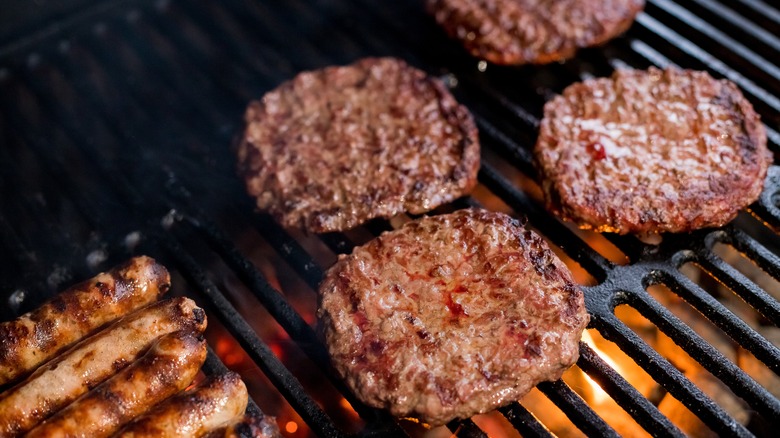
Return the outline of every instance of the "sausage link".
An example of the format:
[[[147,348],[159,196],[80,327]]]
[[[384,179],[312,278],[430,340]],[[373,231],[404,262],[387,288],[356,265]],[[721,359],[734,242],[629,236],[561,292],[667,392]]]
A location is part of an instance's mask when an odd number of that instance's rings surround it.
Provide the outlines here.
[[[164,336],[141,358],[66,407],[31,431],[26,436],[30,438],[44,437],[51,438],[80,437],[106,437],[114,433],[122,426],[163,400],[187,387],[197,374],[206,357],[206,342],[202,334],[191,331],[181,331]]]
[[[130,260],[106,273],[101,273],[89,280],[73,286],[58,294],[40,307],[13,320],[0,324],[0,386],[31,371],[75,342],[116,318],[156,300],[170,288],[170,277],[167,269],[151,258],[142,256]]]
[[[190,299],[181,297],[155,303],[114,322],[111,326],[80,342],[60,356],[41,367],[27,379],[0,396],[0,437],[13,436],[31,429],[46,418],[94,387],[133,361],[160,337],[167,334],[186,329],[202,332],[206,326],[205,312]]]
[[[243,414],[248,402],[247,388],[237,373],[229,372],[206,381],[194,389],[172,397],[130,423],[116,436],[124,438],[157,437],[180,437],[185,438],[202,436],[210,430],[221,427],[237,419]]]

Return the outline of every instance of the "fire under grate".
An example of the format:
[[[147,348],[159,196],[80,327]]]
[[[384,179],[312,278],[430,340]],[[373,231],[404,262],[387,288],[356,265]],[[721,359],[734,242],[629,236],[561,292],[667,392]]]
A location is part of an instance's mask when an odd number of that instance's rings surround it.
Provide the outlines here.
[[[581,357],[576,367],[597,383],[635,425],[650,436],[682,436],[683,430],[660,410],[668,394],[718,435],[768,435],[780,418],[780,402],[767,382],[757,382],[693,323],[667,307],[653,291],[660,287],[694,310],[695,317],[719,330],[733,348],[750,355],[776,380],[780,374],[780,348],[765,335],[780,323],[780,290],[760,286],[751,271],[740,270],[734,260],[743,256],[774,280],[780,279],[780,167],[772,166],[762,199],[725,228],[665,236],[658,246],[631,237],[581,232],[549,216],[539,202],[530,155],[544,102],[571,83],[593,76],[608,76],[616,68],[676,65],[703,70],[736,82],[761,115],[768,131],[770,150],[780,152],[780,41],[780,11],[758,0],[732,2],[651,0],[628,33],[603,47],[581,51],[575,59],[551,66],[508,68],[479,63],[448,38],[423,11],[422,2],[318,1],[267,2],[231,0],[195,6],[186,2],[116,1],[85,9],[30,34],[20,35],[0,47],[0,243],[4,255],[0,270],[3,321],[26,311],[62,287],[135,254],[146,253],[166,264],[175,275],[175,293],[190,295],[209,310],[211,353],[206,371],[213,374],[226,365],[242,373],[259,408],[278,417],[286,435],[440,436],[361,404],[330,370],[326,351],[314,332],[315,291],[324,270],[340,254],[398,224],[377,220],[353,232],[311,236],[284,230],[269,217],[255,212],[234,172],[233,144],[246,103],[302,70],[347,63],[362,56],[395,55],[443,79],[476,118],[484,151],[477,192],[440,210],[445,211],[477,204],[523,216],[554,245],[583,280],[592,331],[614,344],[656,383],[650,395],[603,357],[604,344],[580,343]],[[600,391],[563,380],[538,385],[539,396],[556,406],[574,432],[594,436],[626,434],[586,391]],[[627,307],[657,333],[670,338],[739,402],[749,418],[741,422],[687,375],[685,369],[648,341],[619,313]],[[525,436],[566,435],[524,399],[499,410],[501,416],[453,422],[446,427],[461,436],[496,434],[496,422]],[[752,317],[739,313],[717,290],[736,296]],[[727,260],[722,247],[738,255]]]

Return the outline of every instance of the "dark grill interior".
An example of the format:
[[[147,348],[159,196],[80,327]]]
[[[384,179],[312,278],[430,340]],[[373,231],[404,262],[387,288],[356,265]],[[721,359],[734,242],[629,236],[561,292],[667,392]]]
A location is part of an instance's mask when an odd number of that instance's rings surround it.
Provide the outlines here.
[[[394,221],[374,221],[355,231],[314,236],[284,230],[270,218],[255,211],[234,171],[233,139],[239,131],[245,104],[302,70],[347,63],[362,56],[394,55],[443,79],[477,119],[484,151],[478,191],[439,212],[477,204],[523,216],[559,249],[584,283],[593,329],[615,344],[714,432],[721,435],[768,435],[780,419],[780,400],[648,292],[650,285],[665,285],[766,366],[775,380],[780,374],[780,349],[679,268],[692,263],[755,309],[760,327],[779,327],[778,290],[766,290],[714,251],[722,243],[734,248],[775,279],[780,279],[780,208],[780,168],[772,166],[762,199],[725,228],[664,237],[658,246],[634,238],[581,232],[547,215],[539,200],[530,155],[544,102],[571,83],[591,76],[609,76],[614,68],[675,65],[704,70],[737,83],[762,117],[775,155],[780,151],[780,11],[758,0],[681,2],[652,0],[626,35],[598,49],[583,50],[572,61],[548,66],[510,68],[481,64],[444,35],[417,1],[382,2],[333,0],[270,2],[229,0],[207,4],[169,1],[115,1],[63,15],[36,30],[8,37],[0,50],[0,224],[2,321],[28,311],[61,288],[136,254],[147,253],[167,265],[174,274],[175,294],[188,294],[209,310],[211,354],[205,372],[216,372],[224,363],[243,374],[260,409],[279,417],[282,430],[294,437],[311,431],[318,436],[426,434],[423,428],[358,403],[328,367],[327,353],[313,331],[317,283],[337,255],[394,226]],[[618,317],[614,308],[627,304],[670,338],[744,401],[750,416],[744,426]],[[658,409],[658,399],[643,395],[584,341],[577,366],[592,378],[651,436],[678,436],[683,432]],[[581,432],[593,436],[617,436],[616,429],[572,385],[559,381],[537,386]],[[514,403],[500,410],[505,425],[525,436],[551,436],[550,425],[541,423],[531,404]],[[484,423],[475,418],[447,425],[460,436],[485,436]],[[298,432],[284,427],[302,418]],[[342,394],[360,417],[359,421],[341,399]],[[296,413],[281,413],[288,404]]]

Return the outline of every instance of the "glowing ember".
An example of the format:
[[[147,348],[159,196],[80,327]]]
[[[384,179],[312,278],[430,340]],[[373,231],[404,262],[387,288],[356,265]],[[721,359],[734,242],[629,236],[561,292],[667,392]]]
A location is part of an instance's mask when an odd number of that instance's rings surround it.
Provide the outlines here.
[[[298,425],[296,422],[292,421],[288,421],[285,426],[285,431],[289,433],[295,433],[298,429]]]

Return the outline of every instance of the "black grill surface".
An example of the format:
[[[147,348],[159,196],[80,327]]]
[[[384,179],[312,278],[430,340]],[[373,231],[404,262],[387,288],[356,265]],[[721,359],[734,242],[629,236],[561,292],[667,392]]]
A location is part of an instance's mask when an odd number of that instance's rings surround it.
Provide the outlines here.
[[[279,416],[280,405],[289,406],[308,428],[288,434],[400,436],[425,432],[358,402],[329,368],[326,350],[315,334],[316,288],[324,270],[342,253],[393,226],[379,219],[353,232],[311,236],[282,228],[266,215],[256,213],[236,174],[233,144],[247,103],[302,70],[347,63],[364,56],[396,56],[443,79],[476,117],[484,150],[477,193],[441,210],[477,205],[503,209],[525,219],[584,272],[587,307],[592,316],[591,327],[616,345],[718,435],[771,434],[767,426],[780,423],[780,401],[646,291],[651,285],[665,285],[766,366],[776,378],[780,371],[780,350],[679,268],[692,262],[755,309],[763,326],[779,326],[780,302],[715,252],[717,245],[729,245],[779,280],[780,168],[772,166],[762,198],[727,227],[664,237],[660,244],[648,244],[630,236],[598,235],[578,231],[548,215],[539,201],[530,156],[544,102],[570,84],[589,77],[609,76],[615,68],[675,65],[702,70],[737,83],[763,118],[775,156],[780,150],[780,11],[761,1],[651,0],[628,33],[603,47],[581,51],[574,60],[548,66],[502,67],[480,63],[442,33],[418,1],[325,0],[272,2],[227,0],[218,2],[114,1],[77,9],[7,37],[0,49],[0,319],[7,320],[31,309],[58,290],[137,253],[157,257],[174,272],[175,293],[190,295],[209,310],[211,352],[205,372],[217,372],[227,365],[241,372],[261,410]],[[619,305],[629,305],[669,337],[745,402],[752,417],[744,427],[614,314]],[[682,431],[584,341],[577,366],[590,376],[651,436],[680,436]],[[618,433],[576,390],[560,380],[537,387],[583,434],[614,437]],[[499,410],[508,423],[524,436],[549,436],[552,432],[533,415],[534,406],[515,403]],[[460,436],[486,436],[474,420],[447,425]],[[360,417],[350,417],[340,405],[342,395]]]

